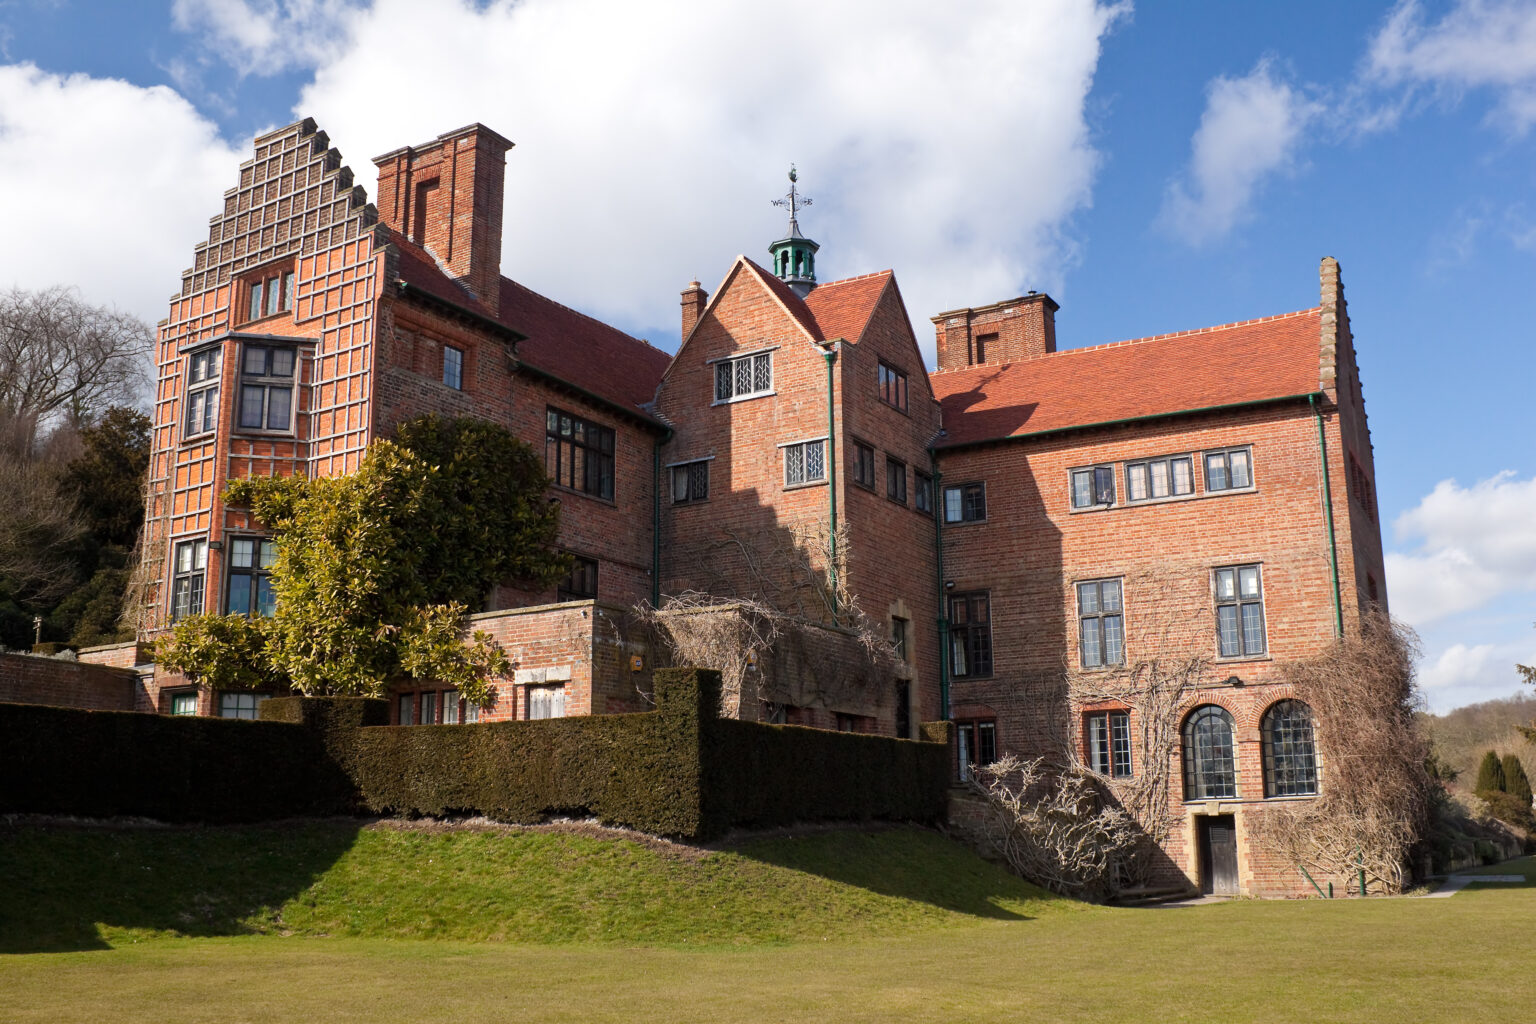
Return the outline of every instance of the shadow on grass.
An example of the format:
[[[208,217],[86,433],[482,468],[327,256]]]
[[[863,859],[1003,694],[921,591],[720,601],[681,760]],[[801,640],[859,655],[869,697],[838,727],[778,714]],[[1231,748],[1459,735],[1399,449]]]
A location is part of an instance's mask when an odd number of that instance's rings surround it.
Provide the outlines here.
[[[6,879],[4,900],[0,907],[0,953],[77,951],[109,948],[98,926],[154,930],[192,936],[230,936],[252,932],[248,919],[277,908],[306,889],[352,847],[362,823],[340,819],[262,826],[181,827],[136,827],[24,821],[0,824],[0,878]]]
[[[1520,875],[1524,877],[1524,882],[1474,882],[1472,887],[1485,891],[1504,889],[1513,889],[1536,888],[1536,857],[1525,856],[1500,863],[1457,871],[1452,874],[1468,876],[1474,879],[1483,875],[1506,876]]]
[[[1002,904],[1056,898],[986,861],[962,844],[933,832],[915,828],[860,830],[850,828],[744,841],[729,847],[732,852],[753,860],[814,875],[888,896],[928,904],[952,912],[988,919],[1018,921],[1031,919]]]

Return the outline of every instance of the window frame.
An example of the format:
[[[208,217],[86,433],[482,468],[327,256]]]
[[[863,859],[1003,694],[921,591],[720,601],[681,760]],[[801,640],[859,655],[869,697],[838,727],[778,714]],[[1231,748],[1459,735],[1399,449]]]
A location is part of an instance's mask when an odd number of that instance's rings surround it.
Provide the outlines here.
[[[1307,798],[1319,796],[1320,777],[1315,714],[1306,702],[1293,698],[1284,698],[1270,705],[1260,718],[1261,755],[1264,779],[1264,794],[1266,799]],[[1301,709],[1305,724],[1305,736],[1282,736],[1278,719],[1281,714],[1291,713]],[[1275,747],[1283,742],[1287,749],[1283,753]],[[1283,772],[1286,777],[1283,782],[1280,777]]]
[[[1102,671],[1124,666],[1126,662],[1126,615],[1123,577],[1102,577],[1074,582],[1074,592],[1078,630],[1078,646],[1079,667],[1086,671]],[[1108,644],[1105,619],[1114,618],[1119,619],[1119,660],[1110,661],[1107,657]],[[1099,661],[1090,665],[1087,655],[1085,622],[1091,620],[1098,623]],[[1104,586],[1113,583],[1118,604],[1114,610],[1105,610]],[[1087,586],[1094,588],[1097,611],[1084,613],[1084,590]]]
[[[1202,467],[1201,483],[1205,494],[1247,493],[1258,490],[1251,443],[1203,450],[1200,454]],[[1227,480],[1231,481],[1231,463],[1230,456],[1234,453],[1241,453],[1246,456],[1248,483],[1241,486],[1230,484],[1214,488],[1211,483],[1210,460],[1214,457],[1220,457],[1225,460],[1224,471],[1227,475]]]
[[[1068,472],[1069,507],[1073,513],[1105,510],[1116,507],[1118,503],[1117,483],[1114,462],[1089,464],[1073,467]],[[1109,501],[1096,500],[1083,504],[1078,503],[1078,478],[1080,474],[1089,474],[1090,498],[1100,499],[1104,493],[1103,481],[1108,480]]]
[[[258,535],[235,535],[226,538],[228,553],[226,560],[225,614],[243,614],[249,617],[271,617],[275,612],[275,594],[272,595],[273,611],[265,614],[260,611],[259,596],[261,592],[261,580],[270,580],[272,562],[263,563],[264,549],[270,549],[275,562],[275,539]],[[244,578],[244,585],[248,591],[247,606],[244,612],[232,611],[237,578]],[[237,565],[236,545],[246,541],[253,542],[251,566]],[[270,581],[266,587],[270,594]]]
[[[219,701],[216,709],[218,718],[236,720],[258,720],[260,704],[271,698],[271,692],[233,691],[226,690],[219,693]],[[232,698],[235,703],[233,714],[227,712],[231,710],[225,706]],[[248,697],[251,703],[249,708],[241,707],[241,701]]]
[[[669,464],[669,491],[672,505],[698,504],[709,500],[709,467],[712,457]],[[680,498],[678,494],[678,481],[680,472],[684,483],[684,496]],[[698,479],[702,474],[702,491],[696,494]]]
[[[240,345],[234,430],[241,434],[293,435],[297,421],[300,371],[300,352],[297,345],[262,341],[244,341]],[[260,426],[245,425],[247,389],[259,389],[261,393]],[[278,392],[286,392],[288,406],[285,426],[271,427],[271,396]],[[274,373],[274,355],[277,351],[289,353],[292,360],[290,373],[286,375]],[[259,372],[248,372],[249,354],[256,351],[264,352],[263,369]]]
[[[524,720],[529,721],[548,720],[567,717],[566,706],[567,691],[565,680],[545,683],[531,684],[524,687]],[[546,700],[536,702],[545,706],[537,709],[545,713],[535,714],[536,706],[535,693],[545,696]],[[558,700],[553,699],[558,695]]]
[[[770,396],[776,393],[774,386],[775,378],[772,355],[778,346],[708,360],[706,364],[714,366],[712,385],[712,406],[723,405]],[[747,381],[752,389],[745,391],[736,390],[742,379],[736,364],[745,362],[749,365]],[[722,398],[721,389],[723,367],[727,367],[731,386],[731,394]],[[758,359],[762,359],[766,368],[766,387],[758,387]]]
[[[1207,703],[1191,708],[1180,727],[1181,758],[1184,780],[1184,801],[1189,802],[1238,799],[1239,761],[1234,717],[1229,710],[1218,704]],[[1224,723],[1226,734],[1224,750],[1219,747],[1202,755],[1198,730],[1205,719],[1217,719]],[[1210,768],[1209,764],[1218,761],[1225,755],[1225,767]],[[1208,783],[1225,783],[1219,786]]]
[[[983,679],[992,677],[995,670],[992,646],[990,590],[986,589],[946,594],[946,612],[949,667],[951,679]],[[956,602],[962,602],[967,610],[961,629],[965,638],[960,641],[966,660],[961,667],[954,657],[957,634],[955,612]],[[985,601],[985,620],[978,623],[973,613],[976,601]]]
[[[1147,458],[1125,460],[1124,468],[1125,505],[1139,505],[1193,498],[1196,494],[1195,478],[1193,470],[1193,454],[1188,452]],[[1166,463],[1168,493],[1161,495],[1154,494],[1154,481],[1153,466]],[[1188,464],[1188,490],[1180,492],[1174,489],[1176,478],[1174,464],[1182,461]],[[1145,483],[1147,493],[1145,497],[1138,498],[1134,496],[1132,471],[1137,468],[1144,468],[1146,472]]]
[[[904,507],[908,504],[907,467],[906,463],[888,454],[886,458],[886,498]]]
[[[907,373],[881,359],[877,363],[877,395],[883,403],[905,414],[909,409],[909,385]]]
[[[784,489],[824,485],[828,482],[827,465],[827,436],[779,444],[782,455]],[[817,477],[808,477],[805,468],[808,464],[807,454],[811,446],[816,446],[820,452],[821,475]],[[802,479],[797,481],[790,480],[790,453],[791,449],[800,449]]]
[[[171,716],[182,717],[196,716],[198,712],[198,691],[194,689],[187,689],[168,693],[170,699],[167,714]],[[190,710],[177,710],[185,701],[190,701]]]
[[[969,523],[987,522],[986,484],[983,480],[959,484],[943,486],[942,501],[943,522],[947,525],[961,525]],[[949,496],[952,492],[959,493],[960,517],[951,519],[949,513]],[[979,496],[980,515],[967,515],[968,511],[973,511],[973,504],[967,500],[972,492]]]
[[[250,271],[237,278],[239,291],[237,301],[244,316],[239,323],[243,325],[293,312],[296,301],[296,276],[291,260],[280,264]],[[275,293],[271,290],[274,283],[278,286]],[[278,296],[274,302],[271,297],[274,293]]]
[[[1112,779],[1126,779],[1135,777],[1132,735],[1130,729],[1130,710],[1125,708],[1108,708],[1086,712],[1083,717],[1084,749],[1088,766],[1097,774]]]
[[[599,560],[572,552],[565,552],[573,558],[572,570],[556,585],[556,597],[559,602],[597,600],[599,581]],[[574,585],[578,580],[578,576],[584,580],[590,580],[590,592],[584,589],[577,589]]]
[[[997,760],[997,723],[995,718],[956,719],[956,760],[958,768],[958,776],[963,782],[971,779],[971,764],[980,767],[993,763]],[[962,751],[968,750],[978,756],[972,758],[962,757]]]
[[[198,438],[218,431],[223,379],[222,374],[223,346],[217,343],[188,353],[184,380],[182,418],[183,440]],[[204,425],[194,430],[192,426],[193,412],[199,409]],[[199,361],[204,365],[202,376],[197,377]],[[213,400],[210,407],[208,400],[210,394]]]
[[[914,468],[914,510],[920,514],[930,517],[934,516],[934,491],[932,475],[921,470]]]
[[[875,451],[873,446],[854,439],[851,443],[851,476],[853,484],[873,492],[876,488]]]
[[[617,430],[551,405],[546,405],[545,466],[554,486],[562,490],[609,502],[615,502]],[[577,449],[583,453],[580,460],[582,481],[576,481]],[[565,459],[567,450],[570,454],[568,474]],[[567,421],[571,425],[568,433],[562,431]],[[590,489],[595,474],[596,490]],[[551,451],[555,456],[551,467]]]
[[[1225,662],[1268,658],[1270,654],[1267,638],[1267,610],[1265,606],[1263,563],[1255,562],[1212,567],[1210,581],[1216,637],[1216,660]],[[1222,615],[1222,607],[1235,607],[1238,653],[1224,654]],[[1247,607],[1256,607],[1258,611],[1260,635],[1262,643],[1260,650],[1249,650],[1244,612]],[[1256,597],[1244,597],[1242,591],[1243,582],[1242,572],[1253,569],[1257,585]],[[1229,599],[1221,597],[1221,573],[1233,573],[1233,596]]]
[[[207,559],[208,543],[207,537],[186,537],[172,542],[171,582],[168,598],[169,621],[173,623],[189,616],[203,614],[206,608]],[[191,561],[187,569],[182,569],[181,551],[185,548],[191,548]],[[184,606],[180,599],[184,583],[188,597]]]
[[[448,387],[461,392],[465,390],[463,386],[464,371],[466,359],[466,352],[464,348],[449,344],[442,344],[441,383]]]

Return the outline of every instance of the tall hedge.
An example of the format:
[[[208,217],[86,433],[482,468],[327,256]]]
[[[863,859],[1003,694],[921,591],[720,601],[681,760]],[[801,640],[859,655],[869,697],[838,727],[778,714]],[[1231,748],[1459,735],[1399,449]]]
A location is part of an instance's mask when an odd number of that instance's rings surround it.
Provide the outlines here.
[[[351,806],[336,799],[348,786],[313,731],[275,722],[157,715],[0,703],[0,813],[37,813],[92,817],[135,816],[170,822],[247,822],[289,817],[346,813]]]
[[[1488,792],[1504,792],[1506,783],[1503,765],[1497,753],[1493,750],[1487,750],[1480,764],[1474,792],[1480,794]]]

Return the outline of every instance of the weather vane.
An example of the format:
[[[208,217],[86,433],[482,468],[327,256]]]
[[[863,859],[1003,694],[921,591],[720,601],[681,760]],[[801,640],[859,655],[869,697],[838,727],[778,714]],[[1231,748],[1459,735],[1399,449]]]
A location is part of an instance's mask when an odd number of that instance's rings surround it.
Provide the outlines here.
[[[798,194],[796,185],[797,181],[797,173],[793,163],[788,175],[791,185],[790,191],[783,198],[772,200],[772,205],[789,209],[792,223],[796,220],[796,215],[799,209],[812,205],[812,199]]]

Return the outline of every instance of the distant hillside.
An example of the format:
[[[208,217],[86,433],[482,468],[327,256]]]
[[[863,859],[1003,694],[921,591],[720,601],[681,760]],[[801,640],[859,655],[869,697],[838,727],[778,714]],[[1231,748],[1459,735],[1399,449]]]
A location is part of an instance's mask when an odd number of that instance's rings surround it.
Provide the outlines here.
[[[1425,716],[1436,749],[1442,761],[1461,772],[1458,787],[1469,790],[1475,779],[1477,764],[1486,750],[1494,749],[1501,755],[1515,753],[1530,774],[1536,767],[1536,746],[1522,735],[1516,727],[1521,725],[1530,726],[1536,719],[1536,697],[1518,696],[1470,705],[1444,714]]]

